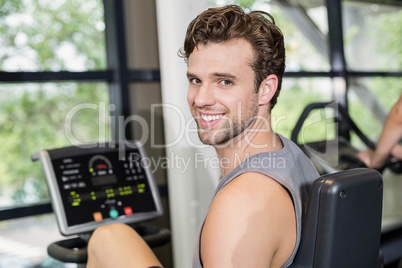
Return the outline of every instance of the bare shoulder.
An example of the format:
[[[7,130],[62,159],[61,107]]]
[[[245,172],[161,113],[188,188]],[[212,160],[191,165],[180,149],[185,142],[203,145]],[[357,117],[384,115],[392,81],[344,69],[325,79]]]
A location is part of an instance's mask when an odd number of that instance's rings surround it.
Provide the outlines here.
[[[292,253],[296,239],[296,226],[295,213],[291,197],[285,188],[273,179],[259,173],[248,172],[239,176],[222,189],[213,200],[205,222],[201,238],[201,256],[205,267],[281,267]]]

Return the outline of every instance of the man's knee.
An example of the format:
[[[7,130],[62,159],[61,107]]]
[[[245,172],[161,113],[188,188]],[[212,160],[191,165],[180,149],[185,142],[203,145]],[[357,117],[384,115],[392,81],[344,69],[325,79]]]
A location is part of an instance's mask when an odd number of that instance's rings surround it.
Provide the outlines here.
[[[112,235],[117,232],[127,231],[125,230],[129,228],[131,228],[125,224],[121,223],[112,223],[114,224],[104,225],[99,227],[94,231],[92,236],[108,236]]]
[[[98,245],[107,245],[114,242],[113,241],[118,237],[122,236],[122,234],[131,230],[132,231],[130,227],[124,224],[120,223],[113,223],[113,224],[101,226],[96,229],[93,233],[89,241],[88,246],[88,250],[90,250]]]

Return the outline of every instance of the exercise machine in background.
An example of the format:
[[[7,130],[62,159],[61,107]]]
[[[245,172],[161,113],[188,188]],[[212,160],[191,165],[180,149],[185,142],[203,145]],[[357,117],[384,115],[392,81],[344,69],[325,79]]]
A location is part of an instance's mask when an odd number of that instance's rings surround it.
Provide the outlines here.
[[[170,230],[145,224],[142,222],[160,217],[163,213],[159,192],[150,168],[151,161],[147,156],[142,146],[138,143],[125,142],[124,144],[101,143],[97,144],[87,144],[81,147],[76,146],[40,151],[33,155],[31,159],[40,161],[47,183],[54,212],[57,220],[60,233],[65,236],[74,236],[67,239],[52,243],[48,248],[48,255],[62,262],[78,263],[87,263],[87,243],[93,231],[99,226],[119,222],[132,226],[144,239],[150,247],[154,247],[164,245],[170,241]]]
[[[305,123],[310,114],[314,111],[318,110],[324,112],[323,120],[333,117],[335,125],[340,119],[348,127],[349,131],[353,131],[366,146],[371,149],[375,150],[375,144],[360,130],[344,108],[336,102],[323,102],[321,103],[312,103],[306,106],[298,120],[291,134],[291,140],[297,144],[311,160],[321,174],[325,174],[337,172],[354,168],[365,167],[364,163],[359,160],[355,155],[360,151],[351,144],[349,140],[343,137],[335,135],[334,139],[329,139],[310,142],[305,142],[304,131]],[[393,172],[398,174],[402,172],[402,161],[390,157],[386,162],[384,166],[378,169],[379,172],[383,172],[385,168],[389,168]],[[330,117],[328,110],[333,110]]]

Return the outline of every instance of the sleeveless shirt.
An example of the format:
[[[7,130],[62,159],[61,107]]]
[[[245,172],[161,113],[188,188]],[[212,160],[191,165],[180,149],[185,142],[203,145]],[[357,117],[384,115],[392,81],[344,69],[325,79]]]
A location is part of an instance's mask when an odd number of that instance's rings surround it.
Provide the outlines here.
[[[261,173],[275,180],[288,190],[293,200],[295,210],[297,231],[296,244],[292,254],[283,267],[287,267],[291,265],[300,244],[302,220],[306,210],[311,183],[320,176],[311,162],[298,146],[291,141],[281,135],[277,134],[280,138],[284,147],[277,151],[260,153],[252,156],[246,159],[219,182],[216,190],[214,196],[224,187],[230,182],[243,173],[248,172],[256,172]],[[201,234],[205,221],[206,215],[197,234],[193,254],[193,268],[203,268],[200,256],[200,244]]]

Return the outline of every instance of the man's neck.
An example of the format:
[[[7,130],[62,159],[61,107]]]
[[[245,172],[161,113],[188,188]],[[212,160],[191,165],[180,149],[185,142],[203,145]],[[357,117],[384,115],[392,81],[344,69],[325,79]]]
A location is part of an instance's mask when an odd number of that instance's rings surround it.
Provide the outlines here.
[[[279,136],[274,133],[270,125],[264,125],[257,122],[253,126],[247,129],[242,133],[224,145],[216,146],[215,149],[221,165],[222,178],[224,177],[245,160],[252,156],[262,152],[277,151],[283,148],[283,146]]]

